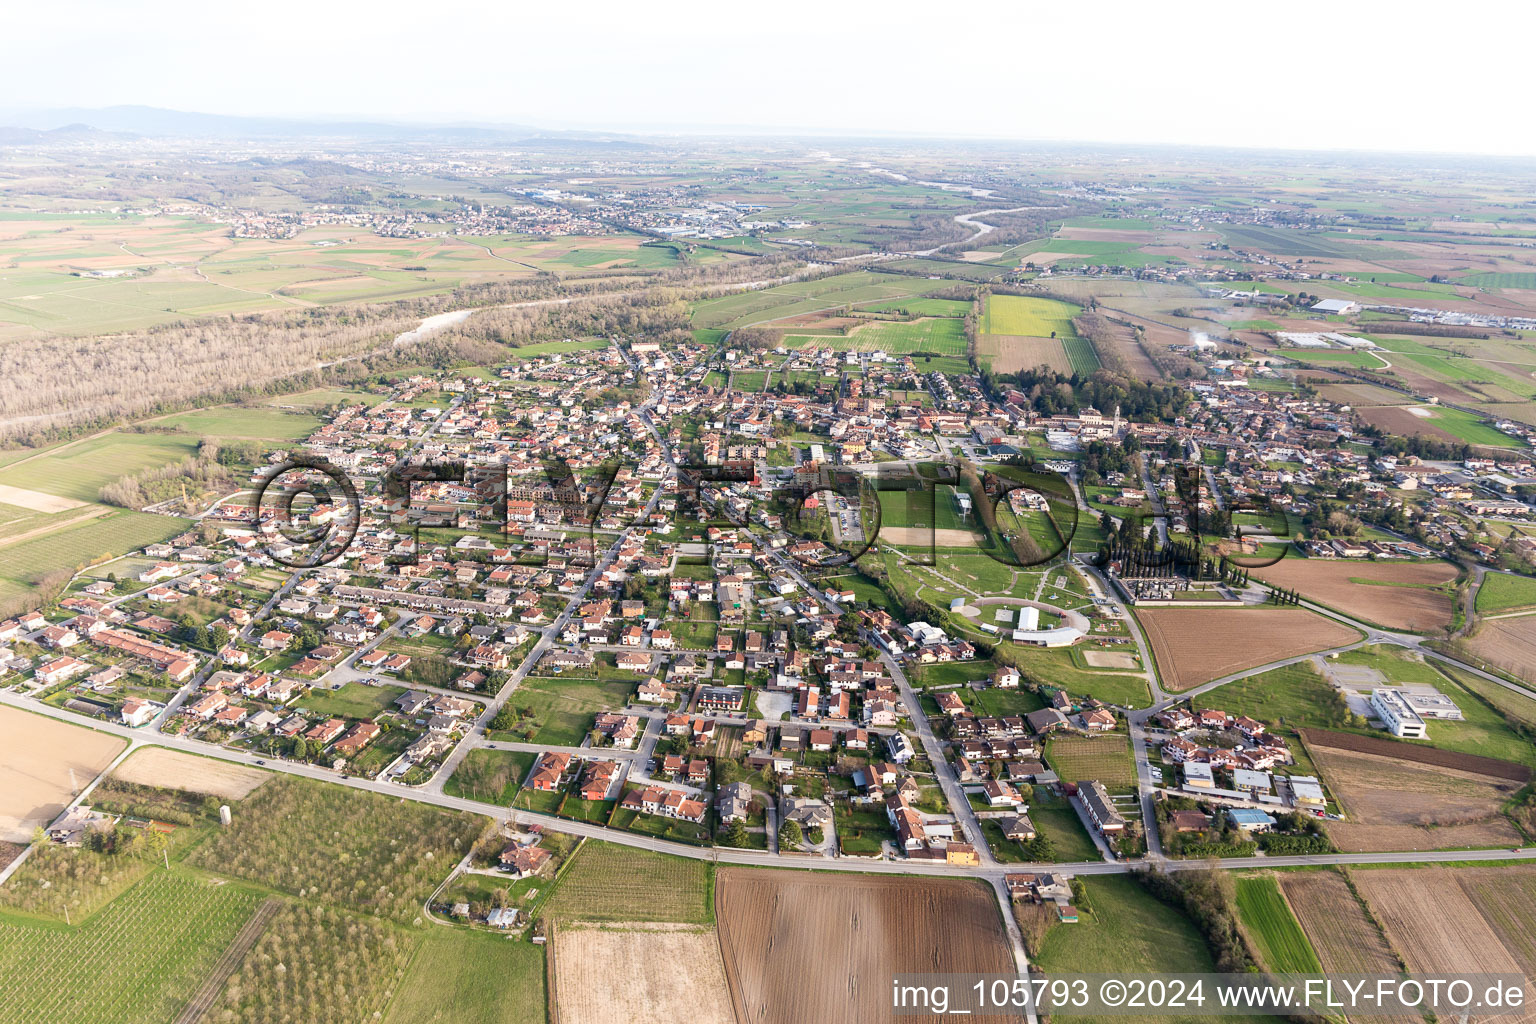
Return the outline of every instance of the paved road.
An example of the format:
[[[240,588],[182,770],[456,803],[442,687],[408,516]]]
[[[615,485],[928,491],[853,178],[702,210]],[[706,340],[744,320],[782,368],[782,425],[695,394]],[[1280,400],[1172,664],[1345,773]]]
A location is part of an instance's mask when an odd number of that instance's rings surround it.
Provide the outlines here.
[[[797,858],[789,864],[797,868],[862,873],[995,878],[1016,870],[1042,870],[1078,874],[1121,874],[1146,866],[1133,862],[1090,861],[1023,865],[992,864],[969,868],[940,861],[910,860],[879,861],[860,858]],[[519,809],[514,813],[520,823],[538,823],[551,830],[689,858],[760,867],[785,867],[787,862],[769,852],[693,846]],[[1216,864],[1219,869],[1397,863],[1432,863],[1444,861],[1536,861],[1536,847],[1512,850],[1434,851],[1275,857],[1227,858]],[[268,770],[305,777],[401,799],[484,815],[504,823],[514,812],[506,807],[373,780],[341,777],[337,772],[306,763],[266,760]],[[256,756],[188,738],[147,732],[108,722],[83,723],[81,717],[8,692],[0,692],[0,703],[127,738],[133,750],[142,746],[161,746],[240,764],[255,765]],[[1172,870],[1199,870],[1210,866],[1206,861],[1171,861],[1162,866]]]

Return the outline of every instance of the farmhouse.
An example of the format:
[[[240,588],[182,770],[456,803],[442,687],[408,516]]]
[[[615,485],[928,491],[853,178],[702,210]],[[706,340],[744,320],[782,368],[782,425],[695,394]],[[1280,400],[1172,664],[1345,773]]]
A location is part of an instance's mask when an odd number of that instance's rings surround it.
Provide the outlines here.
[[[538,874],[551,860],[551,853],[536,846],[513,844],[508,845],[498,857],[498,866],[500,870],[511,874],[516,878],[521,879]]]

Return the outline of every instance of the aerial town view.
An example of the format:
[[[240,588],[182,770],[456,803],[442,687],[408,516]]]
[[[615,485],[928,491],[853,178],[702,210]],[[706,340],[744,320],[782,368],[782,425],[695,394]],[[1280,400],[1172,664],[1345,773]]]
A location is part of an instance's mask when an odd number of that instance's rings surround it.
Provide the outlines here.
[[[1176,26],[1141,10],[1091,26],[997,8],[997,27],[1089,41],[1117,60],[1160,38],[1157,63],[1192,73],[1179,112],[1149,110],[1153,66],[1103,72],[1050,54],[984,55],[982,36],[932,43],[935,68],[834,78],[830,45],[896,54],[939,28],[916,20],[871,28],[819,7],[781,11],[828,34],[615,7],[589,26],[546,11],[480,10],[450,39],[424,36],[419,14],[281,7],[326,47],[202,8],[192,30],[97,7],[66,35],[56,12],[24,13],[0,114],[0,1024],[845,1024],[967,1015],[986,1021],[1239,1018],[1326,1021],[1528,1018],[1536,955],[1536,135],[1507,115],[1516,69],[1497,67],[1479,110],[1451,106],[1389,61],[1407,37],[1389,28],[1339,81],[1205,96],[1241,25]],[[1383,979],[1402,1003],[1221,1002],[1167,999],[1161,979]],[[1473,1004],[1407,1001],[1402,985],[1476,978]],[[1263,46],[1318,52],[1320,26],[1297,19]],[[1146,1001],[1116,1004],[1111,985],[1142,986]]]

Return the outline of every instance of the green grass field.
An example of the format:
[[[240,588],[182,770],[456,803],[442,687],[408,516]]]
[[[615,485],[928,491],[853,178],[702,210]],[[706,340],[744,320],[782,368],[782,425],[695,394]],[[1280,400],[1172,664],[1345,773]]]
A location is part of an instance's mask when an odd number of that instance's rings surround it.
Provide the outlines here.
[[[1498,573],[1490,573],[1485,576],[1477,594],[1476,611],[1480,614],[1490,614],[1536,605],[1536,578]]]
[[[671,921],[706,925],[714,921],[712,866],[703,861],[676,857],[587,840],[560,878],[554,893],[544,909],[556,919],[617,922],[636,921]]]
[[[920,352],[952,356],[964,356],[966,348],[962,322],[956,319],[938,318],[925,318],[912,321],[871,321],[858,327],[846,336],[831,334],[788,334],[783,339],[784,346],[792,349],[815,348],[838,351],[885,352],[896,356]]]
[[[509,352],[506,358],[511,361],[538,358],[555,354],[597,350],[609,347],[609,342],[603,339],[579,339],[569,342],[557,341],[533,343],[519,346]]]
[[[951,286],[950,282],[932,281],[861,271],[804,281],[792,282],[772,288],[742,292],[703,301],[694,305],[693,328],[736,328],[802,314],[873,302],[919,296]]]
[[[403,688],[394,686],[368,686],[359,682],[349,682],[337,690],[318,689],[306,694],[297,704],[314,714],[357,719],[371,719],[385,711],[392,710],[393,702],[407,691]]]
[[[1218,707],[1234,715],[1244,715],[1274,726],[1282,722],[1293,728],[1301,726],[1333,727],[1338,724],[1336,696],[1328,681],[1306,662],[1243,678],[1212,690],[1202,698],[1203,706]]]
[[[1264,967],[1272,973],[1322,973],[1323,969],[1317,955],[1283,897],[1273,875],[1238,877],[1235,881],[1237,906],[1240,919],[1257,946]]]
[[[1360,665],[1375,668],[1391,683],[1430,684],[1453,699],[1465,718],[1460,721],[1430,721],[1427,745],[1536,766],[1536,750],[1510,727],[1504,716],[1437,668],[1435,663],[1416,659],[1393,645],[1375,645],[1341,653],[1335,661],[1345,665]],[[1345,723],[1336,693],[1327,680],[1304,664],[1285,667],[1235,681],[1205,694],[1203,704],[1289,728],[1316,727],[1375,734],[1373,729],[1352,729]]]
[[[104,515],[65,524],[57,530],[10,544],[0,550],[0,597],[9,589],[25,589],[38,578],[55,569],[74,569],[100,557],[120,555],[166,539],[185,530],[191,521],[177,517],[163,516],[127,510],[114,510]]]
[[[1074,372],[1084,375],[1092,374],[1100,368],[1100,363],[1091,342],[1085,338],[1075,336],[1063,340],[1063,346],[1067,354],[1069,361]]]
[[[495,750],[478,748],[472,750],[444,785],[444,792],[449,795],[481,801],[509,805],[536,756],[533,752]]]
[[[485,933],[433,927],[419,947],[383,1020],[390,1024],[544,1024],[546,1011],[544,952],[539,946]]]
[[[858,309],[873,312],[892,312],[914,316],[963,317],[970,311],[971,303],[966,301],[949,299],[919,298],[873,303],[860,306]]]
[[[1485,272],[1465,276],[1457,279],[1457,283],[1474,285],[1481,288],[1507,288],[1536,290],[1536,273],[1503,273]]]
[[[1430,416],[1424,422],[1439,428],[1470,444],[1498,447],[1514,447],[1519,443],[1513,438],[1495,429],[1483,419],[1473,414],[1444,406],[1431,408]]]
[[[31,1024],[45,1020],[90,1022],[94,1024],[161,1024],[174,1019],[258,904],[260,897],[241,885],[217,885],[184,871],[158,869],[88,920],[69,927],[0,914],[0,975],[5,995],[0,1001],[0,1024]]]
[[[269,407],[221,407],[193,411],[156,422],[163,425],[175,427],[200,437],[227,438],[244,438],[281,441],[295,441],[306,437],[321,424],[317,417],[304,413],[286,411]]]
[[[95,502],[102,487],[124,476],[176,462],[196,452],[197,438],[189,434],[140,434],[115,432],[46,450],[36,457],[0,470],[0,483],[87,502]]]
[[[1046,974],[1060,973],[1153,974],[1185,972],[1196,973],[1214,971],[1213,959],[1198,931],[1182,912],[1157,900],[1128,876],[1094,876],[1081,879],[1087,898],[1078,924],[1054,924],[1046,935],[1035,961]],[[1186,1022],[1208,1019],[1199,1016],[1177,1015],[1149,1017],[1115,1016],[1096,1018],[1072,1015],[1073,1022],[1099,1020],[1126,1023],[1133,1021]],[[1253,1022],[1269,1018],[1228,1016],[1228,1020]]]
[[[1040,790],[1036,790],[1034,803],[1029,808],[1028,815],[1041,834],[1049,838],[1056,859],[1063,863],[1100,860],[1100,855],[1077,813],[1064,798],[1049,796]]]
[[[1048,337],[1054,332],[1059,339],[1076,338],[1077,334],[1070,319],[1082,311],[1079,307],[1053,299],[1029,296],[993,295],[987,301],[979,328],[980,333]]]
[[[620,708],[634,691],[637,682],[622,680],[600,682],[590,679],[573,679],[558,677],[530,677],[523,682],[507,701],[508,706],[531,712],[532,731],[529,735],[530,741],[558,745],[578,745],[591,726],[597,711]]]

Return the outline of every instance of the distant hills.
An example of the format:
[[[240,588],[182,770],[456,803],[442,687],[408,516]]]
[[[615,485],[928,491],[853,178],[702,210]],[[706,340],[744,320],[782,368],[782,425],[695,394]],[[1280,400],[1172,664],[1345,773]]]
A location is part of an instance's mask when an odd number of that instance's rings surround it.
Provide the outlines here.
[[[650,144],[618,133],[550,131],[514,124],[452,123],[440,124],[375,121],[315,120],[227,115],[183,111],[139,105],[121,105],[99,108],[60,108],[37,110],[0,110],[0,145],[36,145],[133,138],[234,140],[316,138],[379,142],[402,141],[508,145],[536,145],[540,147],[650,149]]]

